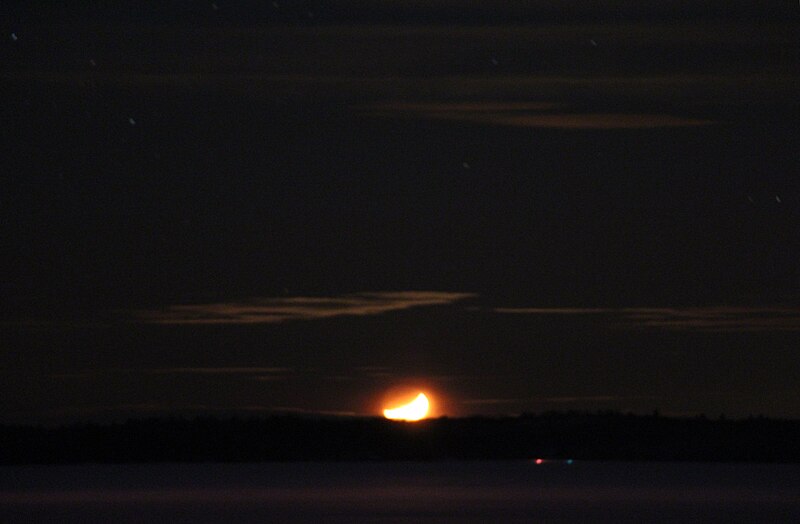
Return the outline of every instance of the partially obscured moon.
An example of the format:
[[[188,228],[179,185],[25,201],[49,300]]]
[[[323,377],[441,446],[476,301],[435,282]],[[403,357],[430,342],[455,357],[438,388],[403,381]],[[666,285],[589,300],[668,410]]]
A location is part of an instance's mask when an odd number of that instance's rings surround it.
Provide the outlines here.
[[[390,409],[384,409],[383,414],[388,419],[396,420],[415,421],[420,420],[426,417],[429,409],[429,401],[424,393],[419,393],[415,399],[409,403]]]

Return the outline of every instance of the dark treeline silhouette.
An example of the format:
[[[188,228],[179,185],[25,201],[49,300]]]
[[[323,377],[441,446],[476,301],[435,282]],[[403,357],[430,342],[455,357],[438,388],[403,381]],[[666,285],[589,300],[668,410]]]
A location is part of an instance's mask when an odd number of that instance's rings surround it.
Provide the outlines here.
[[[51,428],[28,426],[0,426],[0,464],[15,464],[101,462],[303,461],[420,460],[482,460],[543,458],[589,460],[724,461],[800,462],[800,421],[759,418],[736,420],[698,418],[684,419],[605,412],[596,414],[582,413],[550,413],[509,418],[442,418],[413,423],[395,422],[377,418],[307,418],[292,416],[274,416],[260,419],[170,418],[153,418],[109,424],[80,424]]]

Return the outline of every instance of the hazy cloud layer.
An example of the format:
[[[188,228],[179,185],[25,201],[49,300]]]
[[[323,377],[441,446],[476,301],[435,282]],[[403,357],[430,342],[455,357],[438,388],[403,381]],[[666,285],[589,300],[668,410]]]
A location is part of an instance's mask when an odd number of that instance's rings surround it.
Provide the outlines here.
[[[479,121],[489,124],[536,128],[587,129],[643,129],[673,127],[689,127],[713,124],[710,121],[658,114],[634,114],[592,113],[580,114],[564,113],[562,114],[532,114],[512,115],[490,114]]]
[[[280,367],[183,367],[179,368],[162,368],[150,370],[151,373],[158,374],[235,374],[282,374],[291,372],[292,368]]]
[[[521,101],[515,102],[486,100],[488,101],[440,102],[423,102],[403,101],[375,104],[369,104],[358,107],[361,111],[372,114],[381,115],[387,115],[403,113],[443,118],[464,118],[473,115],[513,112],[536,111],[543,111],[557,108],[561,106],[555,103],[542,101]]]
[[[571,396],[567,397],[553,397],[531,398],[497,398],[475,399],[468,399],[461,402],[465,405],[495,405],[529,403],[562,403],[585,402],[604,402],[617,400],[631,397],[609,396]]]
[[[712,121],[662,114],[613,113],[548,112],[560,108],[558,104],[547,102],[502,102],[492,101],[474,102],[444,103],[400,102],[368,105],[361,108],[367,115],[387,117],[400,117],[460,121],[491,125],[537,128],[576,129],[643,129],[673,127],[690,127],[714,124]]]
[[[635,395],[575,395],[573,396],[544,396],[517,398],[471,398],[459,402],[467,410],[497,409],[507,410],[509,414],[516,414],[545,409],[555,410],[572,409],[576,406],[612,407],[628,401],[640,401],[644,400],[657,401],[662,397]]]
[[[338,416],[357,416],[357,413],[350,411],[312,410],[288,406],[260,405],[231,405],[156,403],[122,403],[116,404],[83,405],[65,408],[56,408],[46,411],[51,415],[78,415],[83,416],[87,415],[98,416],[123,413],[157,415],[163,413],[173,413],[177,412],[189,414],[198,413],[208,413],[227,414],[240,413],[283,414],[287,413],[298,414]]]
[[[537,75],[513,75],[491,76],[467,75],[441,75],[428,78],[412,77],[299,74],[235,73],[202,74],[193,72],[134,72],[124,71],[104,73],[33,71],[0,71],[0,81],[22,86],[39,84],[85,88],[195,89],[200,88],[225,89],[232,93],[246,95],[258,100],[304,99],[336,101],[371,100],[376,102],[394,99],[401,93],[405,110],[395,103],[358,105],[353,108],[365,115],[398,117],[405,111],[404,116],[482,122],[500,125],[487,119],[507,116],[500,109],[491,109],[499,104],[498,99],[516,99],[532,106],[528,111],[543,111],[546,104],[567,109],[569,105],[556,105],[541,99],[553,99],[582,103],[588,92],[601,103],[592,105],[600,110],[609,102],[646,98],[658,104],[659,109],[665,103],[673,104],[677,111],[688,104],[695,106],[699,103],[744,103],[762,101],[765,91],[770,93],[770,103],[790,102],[797,89],[797,82],[790,76],[766,72],[746,77],[732,75],[690,74],[678,76],[580,77]],[[479,98],[484,101],[462,110],[456,107],[470,105],[467,101],[453,102],[454,107],[447,111],[413,112],[407,108],[424,103],[415,100],[435,98],[451,101],[462,97]],[[148,125],[147,121],[138,120],[136,125]],[[674,119],[696,120],[672,115]]]
[[[352,294],[335,297],[286,297],[258,298],[242,301],[232,302],[170,306],[165,309],[135,312],[135,318],[148,323],[169,324],[259,324],[303,320],[315,320],[343,316],[367,316],[419,307],[449,304],[475,296],[469,293],[462,293],[427,291],[404,291],[402,292],[380,292]]]
[[[274,380],[285,379],[294,373],[294,369],[287,367],[175,367],[171,368],[111,368],[88,370],[82,370],[71,372],[49,374],[48,378],[63,380],[90,380],[113,375],[159,375],[204,376],[244,376],[250,379],[261,380]]]
[[[632,327],[672,330],[722,332],[759,331],[800,331],[800,308],[780,307],[752,307],[740,306],[736,307],[720,306],[715,307],[663,308],[495,308],[493,312],[503,314],[532,315],[544,316],[549,315],[606,315],[611,317],[624,327]]]

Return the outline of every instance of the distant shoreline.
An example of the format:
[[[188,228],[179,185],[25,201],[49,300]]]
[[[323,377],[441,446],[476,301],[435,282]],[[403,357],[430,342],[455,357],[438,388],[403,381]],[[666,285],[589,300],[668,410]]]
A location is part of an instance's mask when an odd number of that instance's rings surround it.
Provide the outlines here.
[[[389,421],[381,418],[319,418],[284,415],[261,418],[214,418],[210,417],[133,419],[123,423],[79,423],[52,428],[0,424],[0,465],[102,463],[324,461],[441,461],[541,459],[548,460],[582,460],[800,463],[800,420],[784,420],[759,417],[744,419],[670,418],[655,414],[647,416],[609,412],[592,414],[569,412],[501,418],[440,418],[411,423]]]

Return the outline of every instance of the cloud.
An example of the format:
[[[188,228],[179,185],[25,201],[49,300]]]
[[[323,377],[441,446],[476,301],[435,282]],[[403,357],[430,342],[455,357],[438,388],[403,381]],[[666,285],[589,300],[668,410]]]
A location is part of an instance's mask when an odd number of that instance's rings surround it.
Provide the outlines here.
[[[158,414],[191,413],[207,413],[211,412],[223,414],[232,413],[251,413],[255,412],[267,414],[293,414],[343,416],[358,416],[357,412],[347,411],[311,410],[295,407],[267,405],[240,405],[196,404],[188,403],[182,404],[166,403],[162,404],[154,403],[120,403],[118,404],[109,404],[87,405],[58,408],[47,410],[48,414],[57,416],[72,415],[110,415],[129,412],[134,413]]]
[[[364,416],[363,414],[359,414],[353,411],[318,410],[309,410],[297,407],[279,406],[269,406],[268,411],[277,413],[294,414],[304,415],[323,416],[354,417]]]
[[[610,308],[538,308],[534,307],[526,308],[501,308],[493,308],[494,313],[508,314],[535,315],[584,315],[620,312],[626,309]]]
[[[482,406],[517,404],[519,405],[530,404],[556,404],[604,402],[612,402],[621,400],[642,399],[657,399],[661,397],[647,396],[626,396],[604,395],[591,395],[587,396],[569,396],[547,397],[519,398],[501,398],[469,399],[460,402],[465,405]]]
[[[376,292],[351,294],[334,297],[285,297],[257,298],[241,301],[186,305],[173,305],[161,310],[138,311],[134,313],[135,319],[148,323],[165,324],[265,324],[291,321],[324,319],[342,316],[368,316],[419,307],[451,304],[475,296],[469,293],[463,293],[428,291],[404,291],[400,292]]]
[[[515,404],[525,402],[525,399],[511,398],[508,399],[504,398],[487,398],[485,399],[470,399],[462,400],[460,404],[467,405],[477,405],[481,406],[486,405],[492,405]]]
[[[154,374],[282,374],[291,372],[293,368],[281,367],[178,367],[176,368],[159,368],[148,371]]]
[[[506,115],[489,114],[481,121],[491,124],[520,127],[541,128],[579,129],[646,129],[670,127],[688,127],[701,126],[713,124],[711,121],[657,114],[594,113],[562,113],[560,114],[540,114]]]
[[[284,380],[294,372],[294,368],[284,367],[173,367],[171,368],[110,368],[48,374],[48,378],[63,380],[89,380],[112,375],[223,375],[229,376],[244,375],[253,380]]]
[[[612,317],[623,327],[647,329],[657,329],[677,331],[734,332],[787,331],[800,331],[800,308],[782,307],[715,306],[711,307],[659,308],[494,308],[493,312],[501,314],[532,315],[538,316],[603,315]]]
[[[281,382],[290,380],[291,377],[286,375],[259,375],[252,377],[252,380],[260,382]]]
[[[546,112],[561,108],[559,104],[547,102],[517,102],[473,101],[454,103],[399,102],[361,106],[361,110],[372,116],[403,116],[413,118],[463,121],[489,125],[537,128],[578,129],[646,129],[670,127],[688,127],[710,125],[712,121],[660,114],[614,113]]]
[[[548,101],[557,100],[577,105],[585,103],[585,94],[590,93],[603,103],[625,100],[650,100],[657,107],[688,107],[703,103],[721,102],[738,104],[759,101],[767,91],[773,103],[787,103],[794,100],[797,84],[791,76],[765,71],[750,75],[731,75],[708,74],[599,76],[479,75],[392,76],[381,73],[357,75],[346,72],[298,72],[241,71],[206,73],[191,71],[161,71],[155,70],[136,72],[121,70],[104,72],[23,70],[0,72],[0,81],[23,87],[33,85],[59,85],[93,89],[97,87],[153,89],[222,89],[267,101],[308,99],[332,101],[347,104],[355,100],[373,101],[377,103],[353,106],[354,110],[362,114],[376,116],[444,119],[482,123],[489,125],[523,125],[519,122],[501,121],[508,111],[529,111],[533,113],[561,108],[562,116],[569,106]],[[451,101],[459,97],[465,100],[444,105],[418,101],[435,99]],[[500,100],[523,100],[535,95],[536,101],[511,102],[512,108]],[[553,123],[538,120],[535,127],[551,127]],[[699,120],[674,116],[698,126]],[[410,101],[378,103],[400,97]],[[565,126],[562,118],[558,125]]]
[[[552,102],[534,101],[521,101],[513,102],[489,100],[485,101],[439,102],[427,102],[397,101],[385,103],[361,105],[358,109],[369,114],[380,115],[396,115],[400,113],[406,113],[410,115],[444,118],[466,118],[472,115],[527,111],[543,111],[557,108],[561,105]]]
[[[61,380],[82,380],[94,378],[94,374],[90,372],[76,372],[74,373],[57,373],[45,375],[49,378]]]
[[[606,396],[600,395],[602,396],[576,396],[550,397],[537,399],[535,401],[549,403],[566,403],[589,402],[606,402],[618,400],[624,398],[632,398],[630,397]],[[639,398],[638,396],[633,398]]]
[[[646,310],[629,313],[628,318],[639,325],[646,327],[679,330],[726,331],[800,331],[800,309],[796,308],[762,307],[709,307],[705,308],[668,309],[660,310]]]
[[[391,370],[391,368],[386,366],[370,365],[366,365],[364,366],[357,366],[353,368],[355,371],[368,373],[375,372],[386,372]]]
[[[570,396],[568,397],[555,397],[533,398],[499,398],[471,399],[463,400],[461,404],[470,405],[498,405],[509,404],[532,403],[564,403],[587,402],[602,402],[613,401],[630,397],[607,396]]]

